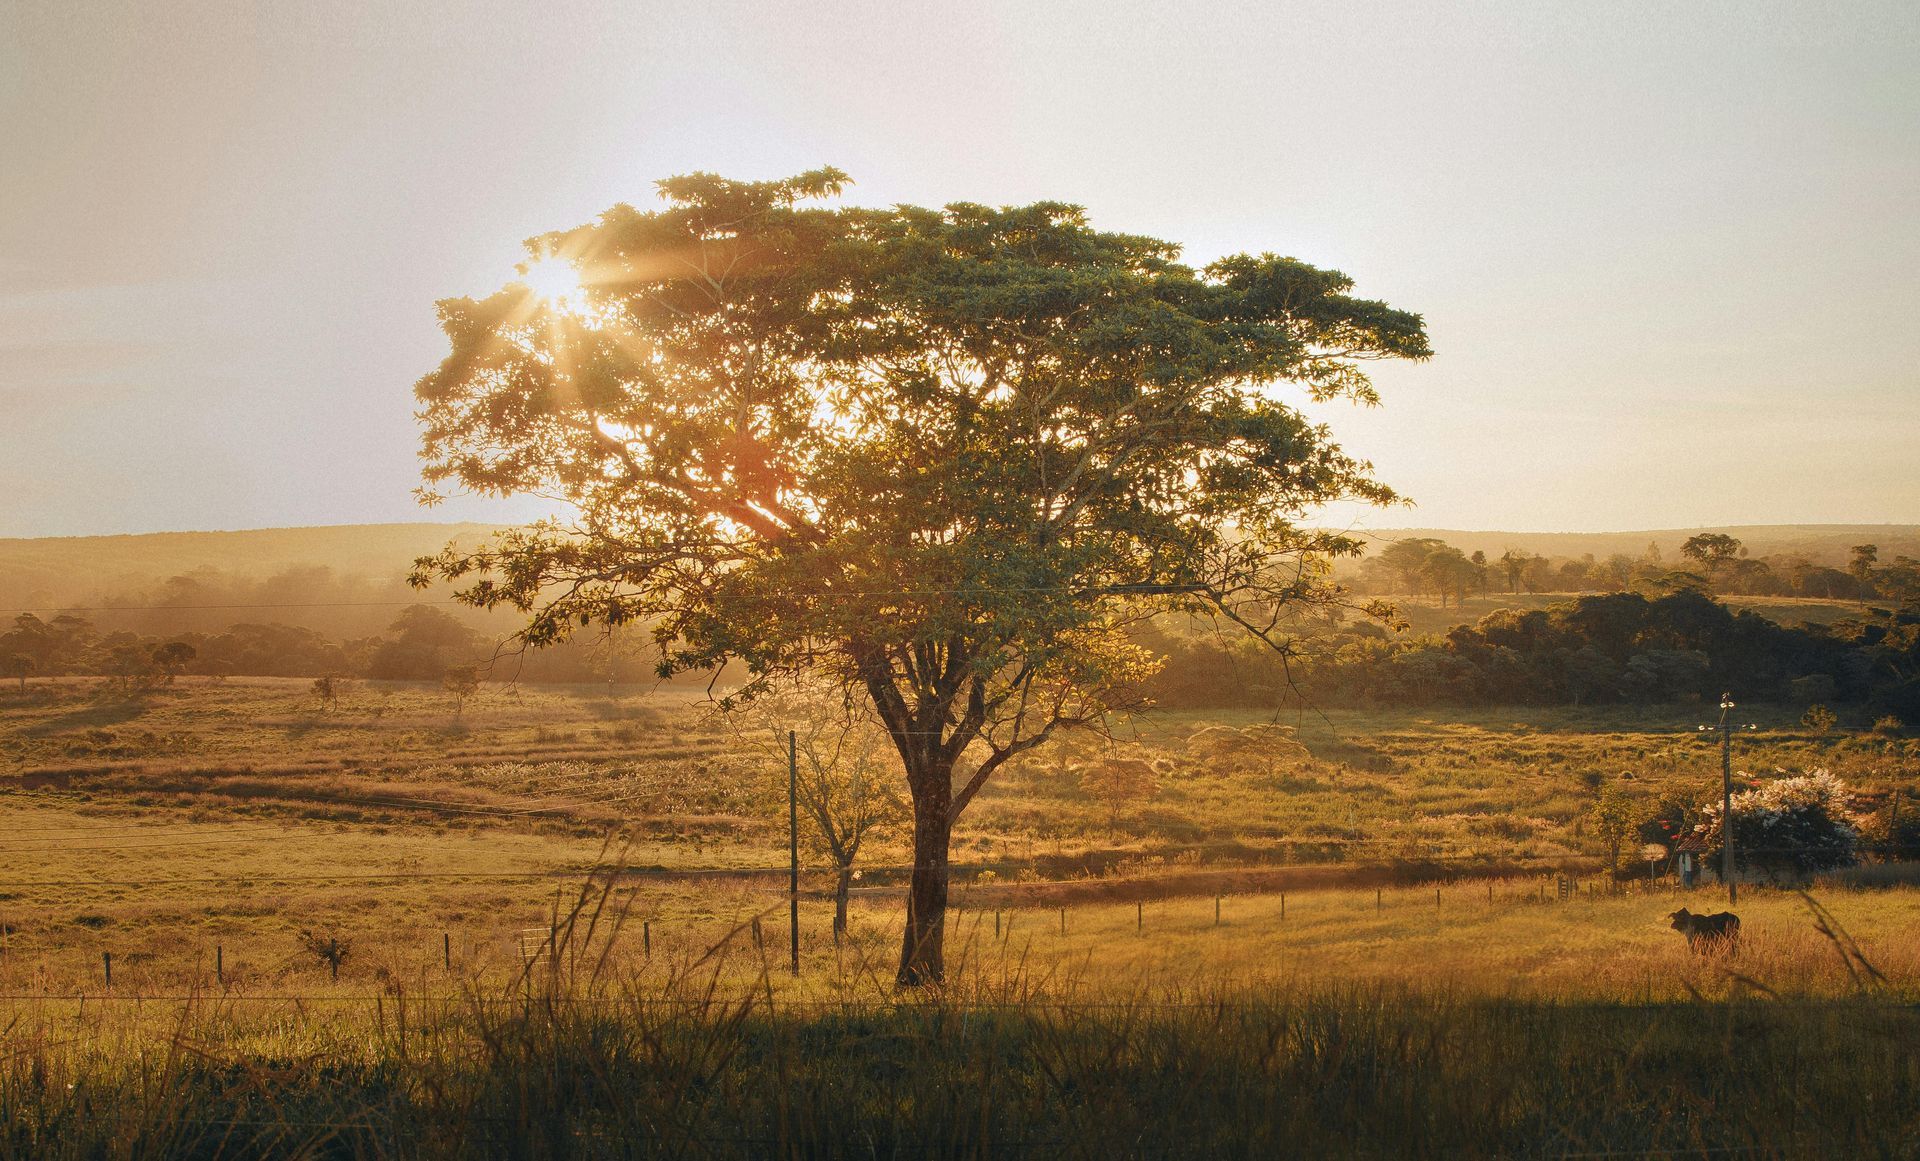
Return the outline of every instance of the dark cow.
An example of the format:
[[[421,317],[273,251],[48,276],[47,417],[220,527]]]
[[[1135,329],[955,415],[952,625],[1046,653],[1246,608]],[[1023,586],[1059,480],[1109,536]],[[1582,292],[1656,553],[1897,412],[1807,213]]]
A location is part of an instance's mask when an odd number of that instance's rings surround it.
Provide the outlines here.
[[[1729,948],[1738,941],[1740,921],[1737,915],[1727,912],[1710,915],[1692,913],[1685,907],[1670,914],[1672,928],[1686,935],[1689,946],[1694,952],[1705,953]]]

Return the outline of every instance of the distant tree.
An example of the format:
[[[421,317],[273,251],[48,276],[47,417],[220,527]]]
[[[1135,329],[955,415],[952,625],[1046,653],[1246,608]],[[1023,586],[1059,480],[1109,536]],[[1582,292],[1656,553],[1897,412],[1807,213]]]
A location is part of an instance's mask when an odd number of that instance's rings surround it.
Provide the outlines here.
[[[0,656],[17,653],[33,658],[36,672],[49,675],[81,671],[85,668],[96,639],[92,624],[75,614],[61,614],[48,622],[28,612],[15,617],[10,628],[0,635]]]
[[[574,266],[584,289],[560,304],[517,282],[488,298],[440,303],[450,356],[418,384],[428,483],[563,498],[572,517],[420,562],[415,579],[467,581],[463,600],[526,613],[525,643],[550,644],[590,624],[648,623],[664,646],[666,673],[739,663],[749,693],[781,675],[816,671],[871,702],[894,747],[914,806],[914,847],[897,980],[907,986],[942,979],[952,827],[997,769],[1060,733],[1136,708],[1155,659],[1126,638],[1128,625],[1162,612],[1213,616],[1285,649],[1283,613],[1338,605],[1326,561],[1361,548],[1354,539],[1302,526],[1311,506],[1340,496],[1382,500],[1390,494],[1281,393],[1291,383],[1309,397],[1375,399],[1364,362],[1429,354],[1420,318],[1352,295],[1347,277],[1274,255],[1235,255],[1194,270],[1158,239],[1098,232],[1076,206],[815,209],[804,203],[840,192],[846,175],[826,169],[773,183],[690,175],[660,183],[668,204],[654,213],[619,205],[590,225],[533,240],[532,260]]]
[[[1521,582],[1530,593],[1550,591],[1555,587],[1555,571],[1548,557],[1536,555],[1528,555],[1523,566]]]
[[[1498,559],[1507,579],[1509,592],[1517,595],[1521,583],[1525,575],[1528,563],[1531,558],[1530,554],[1510,548]]]
[[[1874,570],[1878,562],[1878,545],[1870,543],[1853,546],[1850,551],[1846,572],[1861,584],[1863,596],[1869,591],[1872,581]]]
[[[1891,565],[1875,570],[1872,576],[1875,589],[1889,599],[1908,609],[1920,608],[1920,560],[1903,555],[1897,555]]]
[[[162,684],[171,684],[198,655],[198,650],[191,644],[181,641],[172,641],[155,646],[151,652],[151,657]]]
[[[1478,582],[1478,573],[1471,561],[1455,546],[1440,544],[1427,554],[1419,569],[1419,575],[1435,593],[1444,608],[1449,594],[1456,598],[1456,603],[1463,603],[1466,596]]]
[[[1394,542],[1381,551],[1379,556],[1384,565],[1394,570],[1401,580],[1401,591],[1410,595],[1419,595],[1431,581],[1427,571],[1428,563],[1435,553],[1445,550],[1456,551],[1437,538],[1412,538]],[[1444,605],[1444,592],[1440,601]]]
[[[1611,555],[1604,561],[1598,564],[1590,571],[1594,577],[1604,581],[1604,586],[1607,591],[1628,591],[1638,563],[1633,558],[1625,554],[1616,553]]]
[[[1487,555],[1484,550],[1475,550],[1469,558],[1475,570],[1474,578],[1478,589],[1484,598],[1488,593],[1490,580],[1490,565]]]
[[[339,692],[339,682],[335,675],[329,674],[316,678],[309,689],[319,702],[323,710],[332,710],[337,708]]]
[[[136,699],[152,693],[165,683],[165,675],[154,657],[152,647],[142,644],[130,634],[111,636],[104,642],[99,669],[108,678],[107,689],[129,699]]]
[[[85,618],[71,613],[63,613],[53,618],[48,627],[51,638],[51,665],[43,661],[42,670],[50,672],[76,672],[84,666],[98,639],[98,634],[92,623]]]
[[[480,684],[479,668],[475,664],[449,666],[442,676],[442,688],[455,698],[455,718],[462,715],[465,702],[477,692]]]
[[[368,663],[368,676],[381,679],[427,681],[441,677],[449,667],[474,661],[485,650],[484,639],[445,610],[422,604],[406,608],[389,628],[387,637],[374,651]]]
[[[16,652],[0,656],[0,676],[12,677],[18,680],[20,688],[24,691],[28,678],[39,668],[33,656],[22,652]]]
[[[1717,579],[1726,567],[1741,555],[1743,547],[1741,540],[1726,534],[1709,532],[1697,534],[1688,538],[1682,545],[1680,551],[1683,558],[1694,562],[1703,568],[1710,579]]]

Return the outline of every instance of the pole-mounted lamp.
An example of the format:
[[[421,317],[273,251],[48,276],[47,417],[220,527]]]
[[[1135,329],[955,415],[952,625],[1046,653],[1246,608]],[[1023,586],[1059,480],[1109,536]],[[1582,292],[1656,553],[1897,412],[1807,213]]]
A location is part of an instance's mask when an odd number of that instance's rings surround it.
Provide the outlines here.
[[[1729,906],[1737,903],[1737,889],[1734,877],[1734,826],[1731,805],[1731,738],[1734,727],[1729,718],[1730,711],[1737,706],[1729,693],[1723,693],[1719,704],[1720,716],[1717,724],[1697,726],[1699,732],[1717,730],[1720,735],[1722,754],[1723,793],[1722,834],[1722,877],[1727,886]],[[1741,728],[1756,731],[1757,725],[1750,723]]]

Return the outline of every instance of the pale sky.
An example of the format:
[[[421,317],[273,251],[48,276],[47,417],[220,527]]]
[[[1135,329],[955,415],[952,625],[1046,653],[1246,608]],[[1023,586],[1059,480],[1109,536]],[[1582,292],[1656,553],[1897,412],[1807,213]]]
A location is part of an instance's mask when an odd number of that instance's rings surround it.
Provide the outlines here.
[[[1078,201],[1100,226],[1182,242],[1196,263],[1233,250],[1275,251],[1348,272],[1363,293],[1427,316],[1436,359],[1378,371],[1384,407],[1314,409],[1419,507],[1370,516],[1372,525],[1587,531],[1756,522],[1920,522],[1920,7],[1909,3],[1137,3],[720,3],[284,2],[0,0],[0,537],[526,515],[532,507],[463,500],[420,511],[411,383],[444,353],[432,302],[505,282],[524,236],[581,223],[616,201],[650,204],[654,178],[697,169],[763,179],[831,163],[852,173],[854,203]]]

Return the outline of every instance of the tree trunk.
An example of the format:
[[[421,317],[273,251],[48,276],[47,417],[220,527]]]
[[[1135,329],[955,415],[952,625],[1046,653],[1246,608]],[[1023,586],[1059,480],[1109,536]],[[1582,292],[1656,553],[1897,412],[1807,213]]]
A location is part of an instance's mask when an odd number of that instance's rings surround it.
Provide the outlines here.
[[[833,923],[833,933],[835,945],[839,946],[847,928],[847,911],[852,869],[850,864],[841,864],[838,869],[835,897],[835,911]]]
[[[943,982],[944,923],[949,891],[949,868],[951,772],[945,769],[910,778],[914,802],[914,861],[910,879],[907,912],[897,983],[903,988]]]

